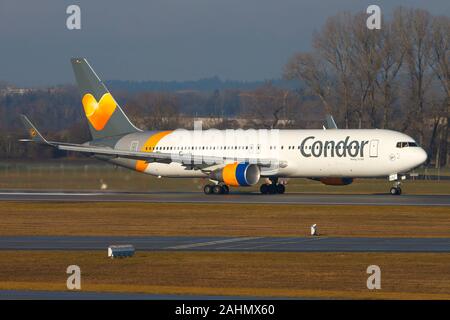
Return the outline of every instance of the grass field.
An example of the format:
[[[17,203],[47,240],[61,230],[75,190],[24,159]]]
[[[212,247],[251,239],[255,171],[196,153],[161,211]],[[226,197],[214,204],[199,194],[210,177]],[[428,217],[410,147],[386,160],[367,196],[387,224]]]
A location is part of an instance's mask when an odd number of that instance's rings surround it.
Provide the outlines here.
[[[190,179],[158,178],[122,168],[116,168],[111,165],[97,161],[79,161],[59,160],[45,163],[0,163],[0,189],[69,190],[99,190],[102,183],[106,183],[108,190],[137,191],[141,192],[150,191],[195,191],[202,192],[202,187],[208,181],[204,179]],[[287,192],[338,193],[388,193],[392,184],[385,179],[357,179],[353,184],[346,186],[326,186],[319,182],[306,179],[290,179],[287,188]],[[404,193],[415,194],[450,194],[450,180],[426,180],[406,181],[402,186]],[[232,191],[245,192],[258,191],[259,186],[244,188],[232,188]],[[450,172],[446,169],[442,169],[439,173],[444,177]],[[435,170],[428,169],[428,174],[437,174]]]
[[[351,206],[318,206],[296,205],[216,204],[114,203],[85,203],[81,206],[76,203],[34,203],[2,202],[0,209],[0,225],[1,235],[91,235],[132,236],[146,235],[185,236],[306,236],[312,223],[318,224],[319,232],[324,236],[393,237],[450,237],[450,209],[446,207],[419,207],[399,206],[395,207]]]
[[[69,265],[76,264],[81,268],[81,290],[90,291],[154,293],[161,294],[184,294],[283,297],[393,299],[450,299],[450,254],[343,253],[234,253],[182,252],[154,252],[138,253],[134,258],[110,260],[106,256],[106,252],[90,251],[76,252],[2,251],[0,258],[0,289],[37,290],[66,290],[66,269]],[[374,264],[381,268],[381,290],[368,290],[366,286],[367,277],[366,268]]]
[[[75,263],[82,269],[82,289],[89,291],[248,296],[285,297],[389,299],[450,299],[450,254],[424,253],[305,253],[223,252],[139,252],[131,259],[111,260],[107,258],[106,251],[2,251],[0,257],[0,289],[35,290],[66,290],[66,267]],[[0,236],[17,235],[166,236],[306,236],[312,223],[317,223],[322,236],[371,237],[450,237],[450,208],[444,207],[384,206],[339,206],[231,204],[121,203],[89,203],[2,202],[0,209]],[[20,163],[12,166],[0,165],[0,189],[63,190],[99,190],[101,183],[106,183],[109,190],[138,191],[202,191],[203,179],[161,179],[102,164],[59,161],[44,165]],[[335,187],[304,179],[290,179],[287,192],[326,193],[387,193],[391,183],[380,179],[362,179],[349,186]],[[406,181],[403,187],[404,194],[450,194],[450,180],[430,181]],[[372,292],[366,288],[366,267],[373,264],[380,265],[382,272],[382,290]],[[240,188],[238,192],[257,191],[257,186],[248,189]]]

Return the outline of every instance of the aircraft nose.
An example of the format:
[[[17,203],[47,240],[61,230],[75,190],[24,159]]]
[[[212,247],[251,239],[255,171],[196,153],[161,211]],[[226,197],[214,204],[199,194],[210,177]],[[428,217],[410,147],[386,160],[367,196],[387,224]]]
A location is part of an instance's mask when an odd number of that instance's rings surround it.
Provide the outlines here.
[[[428,156],[426,152],[423,148],[419,148],[419,151],[417,156],[418,164],[419,165],[423,164],[426,160],[427,160]]]

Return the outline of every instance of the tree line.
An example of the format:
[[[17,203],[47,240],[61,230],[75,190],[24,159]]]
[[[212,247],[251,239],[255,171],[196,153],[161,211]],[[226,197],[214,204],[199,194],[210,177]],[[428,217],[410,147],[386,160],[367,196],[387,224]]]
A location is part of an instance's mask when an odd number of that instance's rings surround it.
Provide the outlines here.
[[[380,30],[369,30],[366,26],[367,15],[363,13],[341,13],[328,19],[323,27],[312,35],[312,51],[295,53],[287,62],[282,72],[283,80],[261,82],[254,86],[240,82],[227,82],[224,86],[215,78],[211,78],[211,83],[200,81],[203,90],[190,89],[190,84],[176,83],[157,83],[157,89],[146,87],[145,83],[112,82],[111,91],[134,123],[142,129],[171,129],[179,127],[192,128],[193,118],[198,117],[211,119],[207,125],[221,129],[226,128],[321,128],[325,114],[332,114],[340,128],[380,128],[401,131],[413,136],[429,153],[429,161],[436,166],[450,165],[448,135],[450,118],[450,17],[432,16],[428,11],[418,9],[396,8],[390,20],[384,19]],[[77,88],[73,86],[60,86],[31,92],[21,95],[0,95],[0,158],[34,158],[67,156],[50,149],[43,150],[30,145],[16,143],[25,133],[18,119],[18,113],[26,113],[53,140],[80,142],[90,140]],[[166,90],[173,85],[176,90]]]
[[[391,20],[385,19],[380,30],[369,30],[366,26],[367,15],[363,13],[354,14],[342,13],[329,18],[321,30],[313,35],[312,51],[296,53],[285,66],[284,75],[286,79],[296,79],[305,84],[306,92],[316,97],[325,111],[334,115],[341,126],[345,128],[378,128],[391,129],[404,132],[416,138],[419,143],[426,148],[437,165],[449,165],[448,137],[450,118],[450,18],[445,16],[433,16],[427,10],[399,7],[394,11]]]

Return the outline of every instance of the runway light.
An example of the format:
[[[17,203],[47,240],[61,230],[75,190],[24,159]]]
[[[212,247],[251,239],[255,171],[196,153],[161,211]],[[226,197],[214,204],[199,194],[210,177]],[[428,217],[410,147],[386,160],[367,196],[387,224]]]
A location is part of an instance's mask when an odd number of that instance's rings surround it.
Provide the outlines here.
[[[131,257],[135,254],[135,249],[133,245],[112,245],[108,247],[108,257],[113,258]]]
[[[109,187],[108,186],[101,178],[100,183],[100,188],[101,190],[105,190]]]
[[[311,229],[311,236],[318,236],[317,224],[313,224],[310,229]]]

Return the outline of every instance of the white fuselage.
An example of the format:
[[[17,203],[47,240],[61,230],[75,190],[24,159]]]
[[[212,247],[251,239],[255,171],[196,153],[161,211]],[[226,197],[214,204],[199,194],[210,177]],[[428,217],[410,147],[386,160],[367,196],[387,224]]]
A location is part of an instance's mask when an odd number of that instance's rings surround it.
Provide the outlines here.
[[[156,143],[152,152],[183,154],[187,153],[198,156],[218,156],[246,158],[266,158],[277,159],[287,165],[277,168],[262,168],[261,176],[296,177],[311,177],[315,178],[326,177],[377,177],[406,172],[422,164],[427,158],[426,152],[415,144],[414,140],[405,134],[389,130],[373,129],[336,129],[322,130],[224,130],[204,131],[200,134],[194,131],[180,130],[171,131]],[[169,177],[206,177],[204,171],[187,168],[176,162],[169,163],[155,163],[147,164],[143,172],[153,175]],[[126,135],[118,141],[114,148],[126,150],[132,149],[146,151],[145,144],[154,133],[143,132]],[[115,159],[110,161],[133,169],[135,165],[128,160],[122,159]]]

